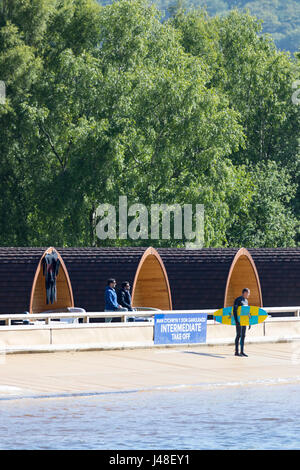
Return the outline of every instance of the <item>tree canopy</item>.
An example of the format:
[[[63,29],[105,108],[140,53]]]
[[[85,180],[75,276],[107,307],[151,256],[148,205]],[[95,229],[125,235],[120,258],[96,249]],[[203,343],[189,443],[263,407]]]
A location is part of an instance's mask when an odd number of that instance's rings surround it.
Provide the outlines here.
[[[200,7],[205,8],[210,15],[217,15],[221,16],[226,15],[234,9],[238,9],[242,11],[248,11],[253,15],[260,19],[263,23],[263,32],[271,34],[278,48],[292,52],[300,51],[300,4],[298,0],[204,0],[153,0],[165,14],[164,18],[168,18],[174,9],[176,10],[179,5],[183,6],[188,9],[195,7]]]
[[[300,206],[299,202],[299,127],[300,107],[292,103],[292,85],[299,76],[299,65],[288,53],[278,50],[271,38],[261,34],[261,23],[248,13],[233,11],[226,16],[211,17],[200,8],[189,11],[179,8],[164,22],[159,8],[145,0],[121,0],[102,6],[93,0],[0,0],[0,79],[6,83],[6,102],[0,105],[0,245],[50,245],[63,246],[129,244],[154,244],[153,240],[100,240],[96,237],[94,213],[100,203],[118,204],[119,195],[126,195],[130,204],[203,204],[205,211],[205,246],[294,246],[299,243]],[[182,240],[156,240],[159,245],[181,246]]]

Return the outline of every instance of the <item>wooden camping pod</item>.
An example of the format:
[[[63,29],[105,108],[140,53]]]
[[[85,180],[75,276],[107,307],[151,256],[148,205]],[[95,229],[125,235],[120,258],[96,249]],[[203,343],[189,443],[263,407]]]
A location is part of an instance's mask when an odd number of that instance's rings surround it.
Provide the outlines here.
[[[249,252],[244,248],[206,248],[194,250],[187,250],[183,248],[159,248],[158,251],[165,265],[171,288],[173,308],[177,310],[210,309],[216,309],[232,305],[235,298],[241,295],[243,288],[247,287],[252,291],[249,300],[249,304],[263,306],[259,276],[253,260]]]
[[[217,309],[229,303],[235,295],[240,295],[242,287],[249,287],[251,291],[250,304],[256,302],[267,307],[294,306],[300,305],[300,248],[250,248],[244,251],[237,248],[204,248],[200,250],[187,250],[183,248],[158,248],[157,251],[161,257],[170,287],[172,299],[172,308],[176,309],[189,310],[206,308]],[[68,268],[68,273],[60,266],[60,275],[66,272],[67,284],[70,278],[76,305],[92,312],[104,310],[104,291],[108,277],[116,277],[119,287],[121,282],[127,280],[135,287],[134,298],[135,306],[139,301],[139,283],[149,270],[146,264],[152,260],[155,267],[153,258],[144,258],[145,264],[140,262],[147,249],[140,247],[129,247],[109,248],[57,248]],[[45,284],[45,279],[40,277],[40,260],[46,248],[30,247],[0,247],[0,314],[22,313],[29,310],[30,302],[32,311],[40,310],[41,306],[37,306],[38,292]],[[49,304],[45,309],[57,308],[54,304]],[[145,279],[144,286],[151,282]],[[68,301],[63,307],[73,303]],[[257,291],[257,297],[252,297]],[[140,271],[137,277],[138,266]]]
[[[156,249],[149,247],[144,253],[141,259],[136,272],[132,289],[132,304],[134,308],[140,306],[158,308],[162,310],[172,310],[172,304],[170,288],[167,274],[162,260]]]
[[[74,307],[74,304],[72,288],[69,276],[63,260],[61,256],[55,248],[51,247],[45,251],[40,260],[33,281],[30,299],[29,313],[37,313],[55,309],[64,309],[68,307]],[[57,298],[53,304],[49,303],[48,305],[46,302],[46,298],[45,277],[43,273],[42,261],[46,254],[53,252],[55,250],[61,263],[60,264],[58,275],[56,280]]]
[[[136,247],[96,247],[84,248],[79,247],[75,248],[61,248],[60,252],[67,265],[71,280],[76,305],[90,312],[104,311],[104,293],[108,278],[115,278],[117,282],[116,291],[121,287],[122,282],[128,281],[132,287],[131,293],[134,306],[159,308],[163,310],[172,308],[172,303],[168,278],[164,265],[158,253],[154,248]]]
[[[246,248],[241,248],[236,254],[233,260],[228,274],[224,299],[224,307],[232,306],[236,297],[241,295],[243,288],[249,288],[250,290],[249,305],[262,307],[263,306],[260,282],[257,270],[251,255]]]

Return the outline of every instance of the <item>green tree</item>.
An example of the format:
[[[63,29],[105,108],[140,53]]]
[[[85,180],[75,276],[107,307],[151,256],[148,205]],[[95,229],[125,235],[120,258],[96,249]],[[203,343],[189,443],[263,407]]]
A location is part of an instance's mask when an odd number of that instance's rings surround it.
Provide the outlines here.
[[[233,215],[232,224],[228,232],[228,242],[233,246],[237,243],[249,247],[272,247],[276,246],[285,247],[290,247],[295,246],[295,235],[299,234],[299,222],[293,213],[292,208],[288,206],[295,196],[297,187],[293,182],[289,171],[283,168],[280,168],[276,162],[269,161],[253,165],[250,170],[250,176],[255,189],[251,202],[247,207],[243,207],[240,211]]]
[[[5,104],[0,105],[0,140],[1,144],[0,151],[0,204],[1,244],[15,244],[21,243],[29,244],[31,240],[27,220],[34,202],[33,191],[30,182],[30,176],[26,170],[28,146],[27,133],[28,129],[23,117],[23,104],[29,97],[31,87],[36,81],[41,69],[41,62],[35,55],[33,47],[26,45],[17,27],[8,20],[0,29],[0,78],[5,82],[7,98]]]
[[[162,11],[166,12],[165,18],[172,16],[180,7],[184,7],[188,12],[194,8],[205,8],[210,16],[224,16],[237,8],[242,14],[247,10],[253,15],[263,21],[263,33],[271,33],[278,49],[289,51],[293,53],[300,49],[300,6],[298,0],[201,0],[185,0],[184,2],[171,0],[153,0],[159,7]]]
[[[187,52],[204,60],[211,72],[211,85],[228,98],[231,108],[239,112],[239,122],[242,126],[246,137],[246,144],[230,155],[231,161],[236,165],[246,165],[256,186],[259,187],[259,181],[270,181],[267,162],[276,162],[278,166],[277,172],[285,174],[287,166],[290,172],[291,188],[299,184],[299,161],[300,109],[292,103],[292,85],[297,76],[295,65],[289,54],[278,51],[270,38],[261,36],[261,27],[259,21],[250,15],[234,11],[222,18],[210,18],[202,10],[185,11],[179,10],[175,16],[168,21],[183,33],[181,41]],[[296,197],[290,197],[278,206],[279,216],[290,227],[294,227],[293,238],[287,229],[285,241],[279,239],[276,232],[267,233],[256,243],[270,243],[272,239],[275,246],[279,243],[291,243],[299,237],[294,217],[299,218],[299,208]],[[274,201],[281,195],[281,189],[277,195],[273,191],[270,199],[265,192],[258,191],[257,196],[265,207],[269,204],[271,213]],[[255,211],[253,211],[253,223],[251,223],[251,212],[248,216],[249,226],[255,229]],[[260,180],[254,179],[253,164],[259,173]],[[286,192],[295,196],[294,190],[286,186]],[[227,234],[231,244],[237,239]],[[254,232],[250,238],[248,240],[256,240]]]
[[[294,147],[298,137],[298,110],[287,97],[296,68],[287,54],[280,53],[268,39],[261,38],[257,21],[248,15],[234,12],[227,17],[212,19],[200,10],[184,14],[179,10],[169,22],[161,22],[161,12],[145,0],[122,0],[102,7],[93,0],[33,0],[14,0],[10,3],[0,0],[0,78],[7,84],[7,102],[0,107],[0,173],[2,184],[0,188],[0,244],[5,245],[73,245],[112,244],[112,240],[100,241],[95,236],[93,214],[98,204],[106,202],[117,206],[119,195],[127,195],[129,204],[140,202],[149,206],[153,203],[205,204],[205,246],[231,246],[240,242],[262,244],[292,244],[296,236],[296,206],[293,199],[297,184],[298,147]],[[248,232],[240,238],[233,221],[248,221]],[[288,227],[285,234],[273,230],[280,221]],[[291,190],[289,199],[282,196],[290,183]],[[274,192],[269,171],[276,173]],[[162,245],[183,243],[179,241],[160,241]],[[131,244],[131,240],[115,240],[116,244]],[[269,210],[273,225],[265,221]],[[145,245],[153,241],[141,240],[133,242]],[[264,236],[256,234],[266,224]],[[293,174],[284,169],[289,164]]]

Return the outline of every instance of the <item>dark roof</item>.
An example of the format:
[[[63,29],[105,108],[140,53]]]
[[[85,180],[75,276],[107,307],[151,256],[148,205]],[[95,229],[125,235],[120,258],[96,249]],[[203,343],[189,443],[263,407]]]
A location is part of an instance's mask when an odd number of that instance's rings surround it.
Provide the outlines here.
[[[139,262],[146,248],[135,248],[127,247],[125,248],[70,248],[58,249],[66,265],[72,285],[75,306],[80,307],[93,312],[104,310],[104,290],[110,277],[117,279],[117,290],[123,281],[129,281],[132,285]]]
[[[4,314],[17,313],[21,313],[29,310],[31,290],[35,273],[39,262],[46,248],[6,248],[0,247],[0,313]]]
[[[132,284],[140,260],[146,248],[56,248],[65,263],[71,282],[75,306],[84,308],[88,311],[102,311],[104,307],[104,291],[108,277],[116,278],[120,287],[122,281],[127,280]],[[13,248],[0,247],[0,314],[20,313],[29,310],[30,297],[33,280],[39,262],[47,247],[35,248]]]
[[[170,285],[174,309],[217,308],[223,305],[225,288],[230,267],[238,248],[190,250],[183,249],[159,248],[158,251],[165,265]],[[75,306],[84,308],[88,311],[101,311],[104,307],[104,288],[109,277],[115,277],[119,284],[125,279],[132,283],[140,260],[146,248],[57,248],[65,263],[72,284]],[[260,248],[248,250],[254,259],[260,279],[264,306],[300,306],[300,248]],[[41,257],[47,248],[0,248],[0,313],[18,313],[29,309],[30,294],[35,272]]]
[[[255,263],[260,279],[264,306],[268,307],[277,306],[275,307],[286,306],[300,306],[300,248],[258,248],[256,249],[248,249]]]
[[[170,286],[173,305],[173,309],[180,310],[184,309],[219,308],[223,306],[227,278],[231,264],[238,250],[233,248],[217,249],[210,248],[195,250],[161,248],[158,251],[164,263],[168,275]]]
[[[232,261],[239,248],[205,248],[200,250],[170,249],[160,248],[158,251],[165,265],[169,279],[173,304],[173,309],[218,308],[223,305],[227,277]],[[263,305],[267,307],[294,306],[300,306],[300,248],[257,248],[248,250],[255,263],[260,281],[262,293]]]

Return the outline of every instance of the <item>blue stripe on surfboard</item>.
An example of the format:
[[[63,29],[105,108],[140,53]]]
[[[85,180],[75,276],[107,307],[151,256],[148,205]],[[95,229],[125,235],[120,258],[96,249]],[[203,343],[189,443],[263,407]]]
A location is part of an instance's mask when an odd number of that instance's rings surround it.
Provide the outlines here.
[[[242,306],[242,315],[246,315],[250,313],[250,306]]]
[[[227,307],[223,308],[223,315],[228,315],[232,313],[232,307]]]
[[[267,311],[261,308],[259,308],[258,314],[261,316],[266,316],[269,314],[266,312]]]

